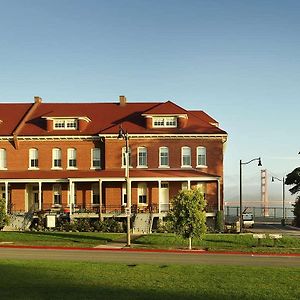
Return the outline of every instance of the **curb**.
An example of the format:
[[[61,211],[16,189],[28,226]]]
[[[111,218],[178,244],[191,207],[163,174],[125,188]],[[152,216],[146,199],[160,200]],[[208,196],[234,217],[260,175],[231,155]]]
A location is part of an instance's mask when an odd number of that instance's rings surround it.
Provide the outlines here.
[[[182,254],[218,255],[232,255],[255,256],[270,256],[275,257],[273,256],[286,257],[300,257],[300,253],[269,253],[265,252],[259,253],[244,252],[238,251],[218,251],[196,250],[189,250],[181,249],[183,250],[175,249],[160,249],[128,248],[115,248],[111,247],[101,248],[96,248],[62,247],[38,246],[25,246],[1,245],[0,248],[15,249],[25,249],[48,250],[55,250],[78,251],[102,251],[125,252],[133,252],[148,253],[146,252],[153,253],[171,253]]]

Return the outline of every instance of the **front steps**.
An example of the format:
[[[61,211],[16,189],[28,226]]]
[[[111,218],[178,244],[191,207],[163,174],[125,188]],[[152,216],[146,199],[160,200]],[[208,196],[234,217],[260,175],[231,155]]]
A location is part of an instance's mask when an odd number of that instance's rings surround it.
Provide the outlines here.
[[[153,218],[151,214],[149,213],[139,213],[137,214],[136,214],[133,226],[133,234],[146,234],[151,233]]]
[[[32,222],[33,213],[26,213],[24,214],[14,214],[10,215],[10,221],[9,225],[5,226],[3,229],[3,231],[23,231],[28,230]]]

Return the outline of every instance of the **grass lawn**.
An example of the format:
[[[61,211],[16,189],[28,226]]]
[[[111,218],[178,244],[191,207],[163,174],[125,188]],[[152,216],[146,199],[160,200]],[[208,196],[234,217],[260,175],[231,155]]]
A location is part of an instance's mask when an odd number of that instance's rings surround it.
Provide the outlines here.
[[[106,243],[125,236],[125,234],[113,233],[106,233],[84,232],[0,232],[0,243],[13,242],[12,246],[13,245],[53,246],[74,247],[94,247],[101,244],[106,244]]]
[[[172,265],[134,265],[81,262],[41,261],[28,261],[0,260],[0,269],[2,274],[0,283],[1,299],[153,299],[267,299],[299,299],[300,289],[299,285],[300,275],[299,269],[293,268],[218,266],[194,265],[190,266]]]
[[[193,248],[199,248],[214,251],[223,251],[221,250],[230,251],[259,252],[293,253],[300,253],[300,238],[292,237],[285,236],[277,242],[274,247],[274,241],[268,238],[263,240],[260,247],[258,245],[258,241],[252,237],[252,234],[207,234],[201,239],[193,239]],[[184,248],[188,247],[188,241],[183,239],[180,237],[173,234],[153,234],[140,237],[135,241],[136,247],[165,248]]]

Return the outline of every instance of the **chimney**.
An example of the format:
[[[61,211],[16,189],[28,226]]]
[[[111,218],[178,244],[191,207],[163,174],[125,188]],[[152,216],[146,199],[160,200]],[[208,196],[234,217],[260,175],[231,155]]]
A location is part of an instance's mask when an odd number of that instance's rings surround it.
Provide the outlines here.
[[[119,103],[121,107],[122,105],[122,107],[126,105],[127,100],[125,96],[121,95],[120,97],[119,95]]]
[[[38,96],[34,96],[34,102],[37,103],[42,103],[42,98]]]

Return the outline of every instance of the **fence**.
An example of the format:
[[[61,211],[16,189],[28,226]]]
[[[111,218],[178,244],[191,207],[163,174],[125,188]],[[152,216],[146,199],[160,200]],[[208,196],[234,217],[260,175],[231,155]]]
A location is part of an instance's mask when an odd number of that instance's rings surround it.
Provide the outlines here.
[[[246,212],[250,212],[253,213],[254,219],[256,221],[280,221],[283,217],[283,208],[281,207],[270,207],[266,208],[260,207],[245,207],[244,210],[246,209]],[[225,217],[229,218],[238,217],[239,215],[239,206],[226,206],[224,210],[225,216]],[[293,220],[294,216],[292,207],[288,207],[286,208],[285,209],[285,219],[288,220]]]

